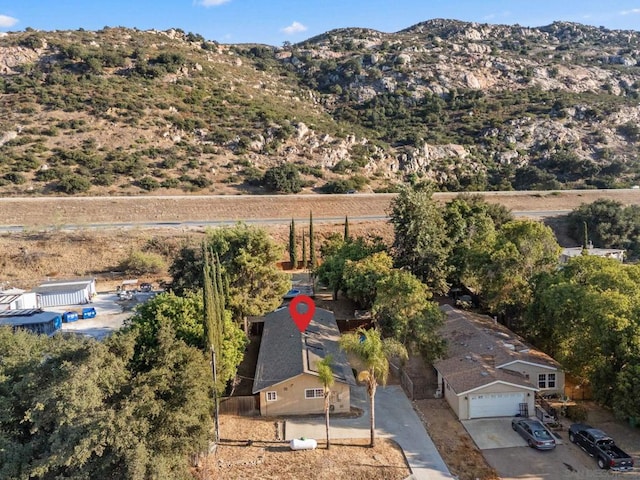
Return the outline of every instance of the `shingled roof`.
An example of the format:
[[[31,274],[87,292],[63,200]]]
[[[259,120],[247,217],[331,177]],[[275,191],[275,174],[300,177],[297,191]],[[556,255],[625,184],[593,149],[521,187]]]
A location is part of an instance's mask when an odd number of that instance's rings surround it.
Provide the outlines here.
[[[253,394],[304,373],[318,375],[316,367],[318,361],[331,353],[333,360],[332,366],[336,380],[353,385],[355,381],[353,374],[345,353],[339,347],[340,333],[333,312],[324,309],[316,308],[313,318],[304,333],[300,332],[291,318],[288,307],[282,307],[265,316],[263,333],[258,358],[253,387]]]
[[[448,343],[446,358],[435,363],[434,366],[457,393],[461,394],[492,383],[503,382],[537,390],[524,376],[517,372],[508,369],[509,365],[519,361],[539,365],[553,369],[561,369],[560,365],[549,356],[529,346],[516,334],[487,316],[461,310],[446,305],[440,308],[446,313],[445,322],[440,331]]]

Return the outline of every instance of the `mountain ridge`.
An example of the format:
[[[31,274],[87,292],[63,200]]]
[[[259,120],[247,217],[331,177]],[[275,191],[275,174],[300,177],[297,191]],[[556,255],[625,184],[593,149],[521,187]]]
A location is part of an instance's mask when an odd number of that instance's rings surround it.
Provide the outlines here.
[[[9,114],[0,123],[0,193],[4,195],[49,194],[224,193],[262,193],[266,171],[287,164],[301,177],[300,189],[341,193],[348,190],[393,191],[401,183],[427,181],[444,191],[513,189],[626,187],[639,183],[638,144],[640,137],[640,33],[629,30],[612,30],[561,21],[539,28],[431,19],[391,34],[365,28],[339,28],[300,42],[276,47],[253,44],[220,44],[177,29],[167,31],[108,28],[97,31],[16,32],[0,37],[0,98]]]

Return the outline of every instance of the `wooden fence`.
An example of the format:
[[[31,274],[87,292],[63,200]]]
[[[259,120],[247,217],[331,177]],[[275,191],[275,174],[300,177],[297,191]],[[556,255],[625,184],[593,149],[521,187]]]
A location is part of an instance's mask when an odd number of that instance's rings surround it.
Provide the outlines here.
[[[224,397],[220,399],[219,410],[221,414],[226,414],[247,416],[260,415],[259,399],[259,395],[251,395],[249,396],[242,396]]]

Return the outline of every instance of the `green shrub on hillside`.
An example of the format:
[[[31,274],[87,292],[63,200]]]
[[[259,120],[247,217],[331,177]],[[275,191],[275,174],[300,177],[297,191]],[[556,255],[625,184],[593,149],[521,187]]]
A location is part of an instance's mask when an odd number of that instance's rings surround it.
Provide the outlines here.
[[[286,164],[270,168],[265,173],[262,180],[263,184],[268,191],[283,193],[299,193],[302,189],[304,185],[302,178],[300,176],[298,169],[295,164],[286,163]]]
[[[157,274],[163,272],[166,268],[166,263],[163,257],[158,254],[150,252],[144,252],[137,250],[133,250],[129,254],[120,264],[119,269],[129,274],[134,275]]]

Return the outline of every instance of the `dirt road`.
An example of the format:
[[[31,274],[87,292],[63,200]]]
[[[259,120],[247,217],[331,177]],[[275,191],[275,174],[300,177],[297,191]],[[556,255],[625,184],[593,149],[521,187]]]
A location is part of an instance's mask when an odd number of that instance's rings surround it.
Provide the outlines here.
[[[20,226],[31,229],[42,227],[60,227],[71,224],[76,225],[109,224],[125,222],[138,223],[152,222],[233,221],[263,219],[305,219],[312,211],[315,219],[343,217],[381,219],[387,215],[394,194],[354,194],[350,195],[275,195],[253,196],[147,196],[125,197],[34,197],[0,198],[0,226]],[[590,203],[599,198],[613,199],[624,204],[640,204],[640,190],[623,189],[619,190],[595,190],[552,192],[486,192],[481,194],[490,202],[501,203],[515,212],[565,212],[585,203]],[[456,193],[436,193],[433,197],[440,201],[447,201],[455,197]]]

